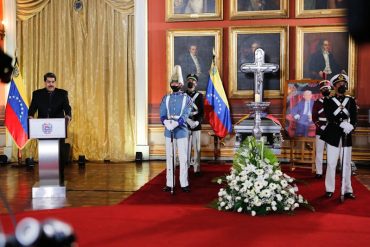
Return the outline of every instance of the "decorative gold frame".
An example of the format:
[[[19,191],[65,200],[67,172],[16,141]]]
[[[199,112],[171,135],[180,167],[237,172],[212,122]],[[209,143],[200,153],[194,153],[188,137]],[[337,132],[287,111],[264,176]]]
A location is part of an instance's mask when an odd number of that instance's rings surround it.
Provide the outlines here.
[[[249,11],[238,11],[238,0],[230,0],[230,18],[233,19],[259,19],[264,18],[262,19],[269,18],[288,18],[289,16],[289,0],[280,0],[280,5],[278,10],[271,10]]]
[[[255,26],[253,27],[229,27],[229,48],[229,82],[228,93],[229,97],[234,98],[252,98],[254,94],[253,90],[237,90],[238,76],[238,67],[237,59],[238,49],[237,45],[238,43],[238,35],[251,34],[249,35],[258,34],[256,35],[265,34],[280,34],[280,57],[279,72],[275,72],[280,74],[280,85],[279,90],[264,90],[264,98],[282,98],[284,90],[283,85],[287,78],[288,72],[288,68],[287,64],[288,60],[288,26]]]
[[[212,28],[210,29],[186,29],[168,30],[167,33],[167,81],[168,89],[170,89],[169,83],[172,75],[175,63],[175,38],[182,37],[190,39],[195,39],[205,37],[214,37],[214,49],[216,54],[215,58],[216,64],[221,75],[222,73],[222,28]],[[211,60],[207,62],[212,62],[213,51],[212,53],[213,47],[208,47],[207,52],[207,60],[209,56]],[[203,90],[200,86],[202,83],[199,78],[198,85],[198,91],[206,91],[207,84]],[[203,70],[204,73],[208,73],[210,67]],[[207,42],[201,42],[202,45],[207,45]],[[184,76],[184,82],[186,79]],[[197,42],[199,43],[199,39]],[[185,72],[183,69],[183,73]],[[208,81],[208,75],[207,78]]]
[[[354,41],[352,37],[348,34],[347,27],[338,25],[336,26],[311,26],[297,27],[296,34],[296,38],[297,42],[296,47],[296,79],[304,79],[304,63],[305,55],[304,57],[305,39],[305,35],[313,35],[322,34],[322,36],[315,39],[324,38],[326,39],[328,35],[338,33],[344,33],[348,35],[348,49],[347,53],[348,59],[348,67],[346,71],[349,77],[348,88],[348,94],[354,95],[355,91],[356,79],[356,55],[357,49]],[[334,47],[339,47],[339,42],[338,41]]]
[[[208,12],[197,14],[199,13],[175,13],[174,5],[177,0],[166,0],[166,21],[168,22],[185,21],[195,21],[216,20],[222,20],[223,18],[223,0],[207,0],[210,1],[214,1],[215,3],[215,12],[213,13],[214,12],[206,13]]]
[[[323,9],[319,9],[305,10],[304,7],[304,1],[306,0],[296,0],[296,18],[302,18],[321,17],[328,17],[345,16],[346,14],[346,9],[342,8]]]

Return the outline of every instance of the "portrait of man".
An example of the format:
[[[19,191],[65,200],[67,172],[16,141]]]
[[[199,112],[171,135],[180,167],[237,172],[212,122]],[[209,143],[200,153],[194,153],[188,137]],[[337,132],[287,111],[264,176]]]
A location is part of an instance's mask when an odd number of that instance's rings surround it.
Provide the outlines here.
[[[255,59],[255,50],[258,48],[262,48],[265,52],[265,63],[272,63],[281,65],[280,56],[280,34],[242,34],[238,35],[237,46],[237,90],[254,90],[254,73],[244,73],[240,71],[240,66],[245,63],[254,63]],[[264,90],[280,90],[280,75],[279,71],[275,73],[268,73],[264,74]]]
[[[314,137],[316,128],[312,120],[312,111],[315,99],[322,97],[321,96],[318,83],[312,81],[308,82],[296,81],[298,82],[292,81],[293,82],[288,82],[286,94],[285,124],[285,128],[287,132],[290,137]]]
[[[304,35],[304,58],[303,67],[304,71],[303,74],[304,78],[317,79],[319,80],[326,79],[330,80],[332,76],[341,72],[342,71],[348,71],[348,33],[332,33],[308,33]]]
[[[240,11],[256,11],[275,10],[279,10],[280,8],[280,0],[238,0],[237,3],[237,10]]]
[[[334,75],[339,73],[344,68],[340,68],[331,50],[331,42],[327,39],[321,39],[318,43],[316,52],[310,55],[309,60],[309,71],[310,73],[309,78],[316,79],[324,79],[328,78],[329,79]]]
[[[175,0],[173,1],[174,13],[177,14],[194,14],[211,13],[215,13],[215,1],[217,0]]]
[[[198,86],[197,86],[200,91],[205,91],[207,86],[208,81],[209,71],[212,62],[213,56],[213,48],[215,45],[215,37],[211,36],[189,36],[185,37],[174,37],[174,63],[180,65],[182,69],[183,79],[189,74],[193,74],[197,75],[198,79]]]

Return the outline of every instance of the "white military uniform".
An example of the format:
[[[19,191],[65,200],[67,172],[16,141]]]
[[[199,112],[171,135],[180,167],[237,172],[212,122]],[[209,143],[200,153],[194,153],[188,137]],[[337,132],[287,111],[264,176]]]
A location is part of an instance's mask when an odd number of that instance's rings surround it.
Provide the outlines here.
[[[185,120],[188,118],[192,105],[191,98],[186,94],[182,92],[176,92],[165,96],[162,100],[160,107],[160,116],[162,121],[166,127],[165,131],[166,147],[166,165],[167,169],[166,178],[166,186],[171,187],[175,186],[174,182],[175,178],[173,176],[173,164],[175,152],[177,149],[180,163],[180,183],[181,187],[185,187],[189,186],[188,177],[187,151],[188,147],[188,132]],[[177,126],[173,129],[167,125],[174,124]],[[168,123],[169,120],[172,123]]]

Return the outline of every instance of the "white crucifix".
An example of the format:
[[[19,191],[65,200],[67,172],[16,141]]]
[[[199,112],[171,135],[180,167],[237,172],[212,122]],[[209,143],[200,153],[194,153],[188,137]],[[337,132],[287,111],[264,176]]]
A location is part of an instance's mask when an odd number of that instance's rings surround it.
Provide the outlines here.
[[[245,63],[240,66],[241,71],[245,73],[254,73],[254,98],[255,102],[262,102],[263,92],[263,77],[264,73],[270,73],[275,72],[279,70],[279,65],[277,64],[269,63],[265,63],[265,53],[263,49],[259,48],[255,50],[255,62],[253,63]]]

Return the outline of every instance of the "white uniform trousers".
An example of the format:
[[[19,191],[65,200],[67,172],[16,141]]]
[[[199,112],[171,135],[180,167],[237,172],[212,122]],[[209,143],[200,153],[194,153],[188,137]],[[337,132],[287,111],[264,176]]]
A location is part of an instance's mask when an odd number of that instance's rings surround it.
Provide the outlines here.
[[[352,147],[346,147],[342,148],[337,147],[327,144],[327,169],[326,173],[325,182],[326,192],[334,192],[335,188],[335,180],[336,168],[338,161],[338,156],[343,156],[343,168],[342,173],[343,177],[342,182],[342,193],[353,193],[351,182],[351,161]],[[341,147],[341,143],[340,146]]]
[[[176,156],[176,151],[177,149],[179,158],[180,166],[180,186],[182,187],[186,187],[189,185],[188,180],[188,171],[187,156],[188,142],[188,138],[173,139],[173,145],[172,147],[171,138],[166,137],[166,167],[167,165],[166,172],[166,186],[170,187],[174,187],[174,182],[175,178],[173,176],[173,164],[172,166],[174,151],[173,153],[173,148],[174,145],[175,154]]]
[[[322,175],[323,173],[323,157],[325,145],[325,141],[321,140],[319,135],[316,135],[316,155],[315,160],[316,170],[316,174],[318,174]]]
[[[194,131],[190,131],[189,129],[189,141],[188,154],[188,158],[189,168],[191,164],[194,168],[194,172],[200,172],[200,149],[201,145],[200,140],[201,134],[201,130]],[[193,152],[193,157],[192,154],[192,150]]]

